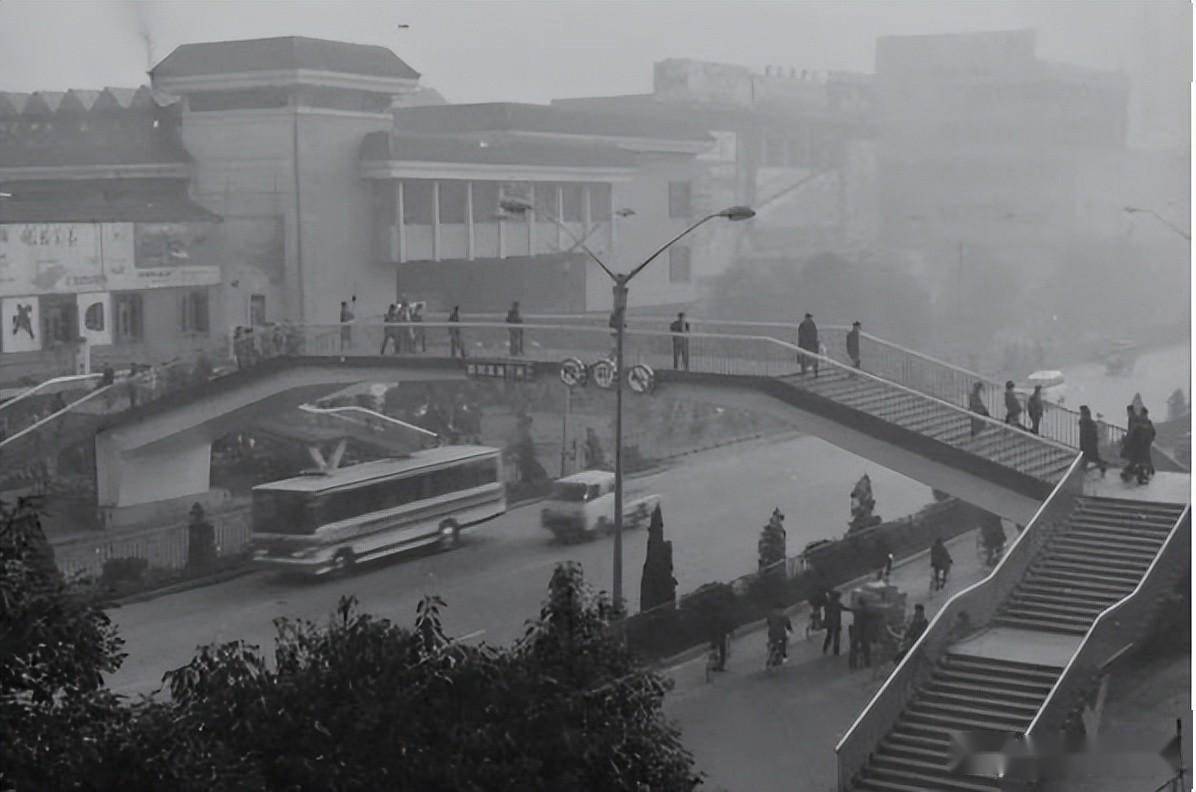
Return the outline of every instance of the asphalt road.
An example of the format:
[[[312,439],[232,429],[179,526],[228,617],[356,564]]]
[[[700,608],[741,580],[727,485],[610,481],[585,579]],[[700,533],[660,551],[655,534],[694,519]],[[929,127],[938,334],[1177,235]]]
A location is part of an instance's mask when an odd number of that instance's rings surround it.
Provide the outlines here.
[[[446,601],[445,626],[450,635],[472,635],[491,643],[506,643],[521,634],[525,621],[537,614],[554,565],[565,560],[579,561],[594,587],[610,590],[613,540],[608,535],[580,545],[557,545],[539,525],[539,504],[530,504],[472,530],[458,550],[397,559],[361,569],[349,579],[304,583],[263,572],[114,609],[110,614],[125,639],[128,656],[122,668],[108,680],[115,691],[125,693],[149,692],[159,686],[163,672],[186,663],[199,645],[241,639],[257,644],[271,657],[276,616],[327,619],[341,595],[354,593],[366,611],[403,623],[412,623],[417,602],[425,594],[438,594]],[[756,568],[756,538],[775,506],[787,514],[788,550],[791,555],[811,540],[837,537],[846,530],[850,489],[864,472],[871,476],[879,516],[893,519],[913,512],[931,500],[928,487],[811,437],[787,437],[724,447],[689,457],[667,470],[628,482],[628,495],[652,492],[661,494],[666,538],[673,541],[675,574],[680,594],[712,580],[728,580]],[[631,608],[637,608],[646,540],[643,530],[625,533],[624,592]]]

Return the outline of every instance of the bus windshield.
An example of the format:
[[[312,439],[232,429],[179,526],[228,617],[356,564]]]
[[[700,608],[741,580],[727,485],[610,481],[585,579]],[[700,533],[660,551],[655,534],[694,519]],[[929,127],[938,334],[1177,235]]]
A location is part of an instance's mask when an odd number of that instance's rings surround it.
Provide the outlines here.
[[[316,527],[308,505],[309,500],[307,494],[299,492],[260,490],[253,492],[252,512],[253,531],[259,533],[272,533],[298,535],[313,533]]]

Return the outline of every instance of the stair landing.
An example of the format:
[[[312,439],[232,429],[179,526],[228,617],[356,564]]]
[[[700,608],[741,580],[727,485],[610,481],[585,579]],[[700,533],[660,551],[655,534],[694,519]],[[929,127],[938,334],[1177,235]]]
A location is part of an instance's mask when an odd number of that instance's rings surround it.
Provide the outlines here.
[[[1120,479],[1120,466],[1110,466],[1104,478],[1094,469],[1089,471],[1084,478],[1083,491],[1084,496],[1136,501],[1175,504],[1185,504],[1191,502],[1191,478],[1189,474],[1174,472],[1157,472],[1147,484],[1139,485],[1135,481],[1125,482]]]
[[[951,646],[947,651],[951,653],[1052,667],[1066,667],[1082,642],[1082,636],[1027,630],[998,626],[985,630]]]

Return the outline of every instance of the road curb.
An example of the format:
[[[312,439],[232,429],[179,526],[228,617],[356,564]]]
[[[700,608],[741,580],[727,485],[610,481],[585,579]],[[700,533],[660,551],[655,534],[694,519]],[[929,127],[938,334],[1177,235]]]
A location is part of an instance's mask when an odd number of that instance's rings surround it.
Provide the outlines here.
[[[656,671],[671,671],[694,660],[710,651],[707,645],[698,645],[669,657],[648,664]],[[766,618],[740,625],[728,634],[728,643],[763,630],[767,622]],[[929,555],[930,547],[900,559],[894,559],[893,569],[902,568]],[[875,572],[858,577],[833,587],[837,589],[859,585],[875,579]],[[791,617],[796,615],[807,607],[807,603],[799,602],[785,610],[786,615]],[[977,529],[972,529],[946,542],[948,546],[956,543],[964,537],[972,535]]]
[[[132,594],[103,603],[102,608],[111,608],[140,603],[160,597],[223,582],[247,575],[258,570],[247,559],[244,563],[215,574],[191,579],[167,586]]]

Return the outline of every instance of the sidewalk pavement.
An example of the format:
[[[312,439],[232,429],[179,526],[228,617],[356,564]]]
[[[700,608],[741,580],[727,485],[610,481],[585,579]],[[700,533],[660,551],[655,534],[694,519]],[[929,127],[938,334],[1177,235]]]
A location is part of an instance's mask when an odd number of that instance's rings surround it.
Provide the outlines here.
[[[665,701],[665,711],[681,730],[684,743],[695,755],[697,767],[707,774],[707,789],[731,792],[762,792],[779,791],[829,792],[835,788],[837,771],[834,747],[885,680],[883,676],[874,680],[872,669],[848,670],[847,626],[853,617],[845,614],[841,656],[821,655],[823,632],[804,637],[809,612],[804,605],[791,615],[794,628],[787,665],[765,672],[766,640],[762,630],[738,636],[732,645],[726,671],[705,682],[706,654],[668,670],[676,685]],[[983,578],[987,573],[976,552],[976,531],[970,531],[946,543],[954,560],[949,584],[942,592],[929,592],[929,555],[919,555],[893,570],[889,581],[907,595],[907,619],[916,603],[923,603],[930,620],[953,594]]]

